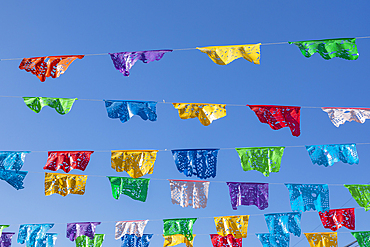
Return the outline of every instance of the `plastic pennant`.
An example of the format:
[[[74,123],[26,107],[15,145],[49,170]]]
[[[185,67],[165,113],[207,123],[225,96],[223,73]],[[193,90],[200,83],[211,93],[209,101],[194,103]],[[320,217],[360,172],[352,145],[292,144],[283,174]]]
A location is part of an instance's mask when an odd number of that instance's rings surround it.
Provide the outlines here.
[[[280,168],[281,161],[284,151],[285,147],[250,147],[246,148],[236,148],[241,161],[241,165],[244,171],[256,170],[264,174],[267,178],[270,174],[270,172],[279,172]]]
[[[328,60],[335,57],[338,57],[349,60],[356,60],[359,56],[355,42],[357,40],[354,38],[341,38],[339,39],[332,39],[314,40],[293,42],[289,42],[289,44],[295,44],[300,50],[304,56],[308,58],[317,52],[325,59]]]
[[[192,241],[193,239],[193,225],[197,219],[198,218],[182,218],[178,219],[164,219],[163,222],[164,224],[163,228],[164,236],[168,236],[177,234],[181,234],[185,236],[187,240]]]
[[[360,231],[356,232],[351,232],[351,233],[356,239],[360,247],[366,247],[370,246],[370,231]]]
[[[54,194],[59,194],[63,196],[65,196],[69,194],[74,194],[83,195],[85,192],[85,188],[87,179],[87,175],[62,174],[60,173],[46,173],[45,171],[45,196],[48,196]]]
[[[94,239],[90,239],[90,238],[84,235],[80,236],[77,237],[75,241],[76,243],[76,247],[101,247],[105,237],[105,234],[95,234]]]
[[[306,150],[307,150],[313,164],[322,165],[326,167],[331,166],[336,162],[342,161],[343,163],[347,163],[351,165],[359,163],[359,158],[357,153],[356,144],[333,144],[329,145],[312,145],[306,146]]]
[[[230,234],[226,236],[221,236],[217,234],[210,234],[211,240],[213,247],[242,247],[242,238],[236,239],[234,236]]]
[[[26,171],[20,171],[20,170],[23,166],[25,159],[26,154],[30,152],[28,151],[1,151],[0,154],[0,178],[8,183],[13,187],[18,190],[24,188],[23,184],[23,180],[24,180],[28,172]]]
[[[337,127],[339,127],[342,123],[343,125],[346,121],[350,122],[353,121],[364,124],[363,123],[367,120],[365,119],[370,119],[370,108],[355,108],[335,107],[322,107],[322,110],[328,114],[329,118],[333,124]]]
[[[193,175],[199,177],[197,178],[206,179],[212,177],[213,179],[216,175],[216,169],[217,161],[218,149],[182,149],[180,150],[171,150],[177,168],[179,172],[184,173],[187,177],[191,177]]]
[[[344,209],[332,209],[328,211],[324,212],[319,212],[320,218],[324,228],[331,229],[332,231],[336,231],[343,226],[351,230],[355,230],[355,209],[353,208],[346,208]]]
[[[25,104],[32,110],[37,113],[39,113],[44,106],[48,106],[55,109],[59,114],[63,115],[68,113],[71,109],[73,105],[73,104],[77,98],[60,98],[40,97],[23,97]]]
[[[112,194],[115,199],[119,199],[121,193],[128,196],[135,200],[138,200],[144,202],[146,201],[150,179],[142,178],[137,178],[119,177],[107,176],[110,181],[112,190]]]
[[[3,232],[0,238],[0,247],[11,247],[12,242],[12,238],[15,233],[5,232]]]
[[[44,170],[47,170],[56,171],[60,169],[64,169],[62,170],[67,173],[74,169],[78,169],[84,171],[89,163],[91,154],[95,152],[93,151],[49,151],[48,153],[48,157],[46,165],[44,166]]]
[[[125,123],[135,115],[140,116],[144,120],[157,121],[156,106],[157,102],[151,101],[128,101],[108,100],[104,100],[106,108],[108,115],[108,117],[114,119],[119,118],[122,123]]]
[[[269,187],[268,183],[254,183],[232,182],[227,182],[228,188],[229,186],[229,191],[231,203],[233,210],[237,210],[237,207],[241,205],[250,206],[248,205],[253,205],[257,206],[261,210],[265,210],[268,206],[269,192]]]
[[[193,241],[194,239],[190,241],[183,235],[181,234],[176,234],[174,235],[167,236],[163,236],[164,238],[164,242],[163,247],[169,246],[173,246],[178,245],[182,243],[183,243],[187,246],[185,247],[193,247]],[[194,233],[193,237],[197,236]]]
[[[179,115],[181,119],[187,119],[198,118],[202,125],[206,126],[210,125],[213,121],[221,118],[226,116],[226,108],[225,110],[226,105],[224,104],[210,104],[190,103],[173,103],[173,105],[178,111]]]
[[[20,244],[26,244],[26,247],[43,246],[42,244],[47,241],[48,236],[51,236],[46,234],[46,232],[51,229],[54,225],[55,224],[24,224],[20,225],[19,230],[17,242]],[[54,246],[49,246],[52,247]]]
[[[226,65],[235,60],[242,57],[248,61],[256,64],[260,64],[260,43],[258,44],[245,45],[225,46],[219,46],[201,47],[197,47],[197,49],[206,54],[212,59],[212,61],[219,65]]]
[[[320,212],[324,211],[328,211],[330,209],[329,204],[329,190],[327,184],[285,184],[289,191],[290,202],[292,211],[300,211],[304,212],[312,209]]]
[[[299,212],[295,212],[291,213],[284,213],[266,214],[264,215],[267,226],[270,233],[276,235],[282,235],[291,233],[298,237],[300,237],[301,233],[301,213]]]
[[[95,234],[95,230],[97,226],[101,224],[101,222],[80,222],[78,223],[67,223],[67,227],[66,236],[70,241],[75,241],[79,236],[83,236],[83,235],[91,239],[92,240],[94,240]]]
[[[256,234],[259,240],[260,240],[263,247],[289,247],[290,235],[286,233],[284,234],[275,234],[267,233],[263,233],[261,234]]]
[[[181,205],[179,206],[183,207],[187,207],[191,206],[196,209],[203,208],[207,207],[208,194],[210,182],[206,181],[184,180],[169,180],[170,184],[171,194],[171,199],[173,204]]]
[[[318,232],[316,233],[304,233],[311,247],[338,247],[337,237],[337,233],[336,232],[332,233],[324,232]]]
[[[241,215],[237,216],[228,216],[214,217],[214,220],[218,235],[225,236],[231,234],[236,238],[246,238],[247,236],[247,231],[249,219],[249,215]]]
[[[143,176],[147,174],[152,174],[153,172],[154,164],[156,160],[156,157],[158,150],[112,150],[111,153],[111,167],[118,172],[126,171],[132,178],[138,178]]]
[[[142,237],[143,235],[144,230],[149,220],[136,220],[134,221],[120,221],[116,222],[115,229],[115,239],[117,240],[121,238],[125,235],[131,235],[133,234],[139,237]]]
[[[370,185],[364,184],[365,185],[357,184],[353,184],[351,185],[344,185],[349,191],[354,199],[355,199],[359,206],[363,207],[366,210],[364,211],[369,211],[370,209]]]
[[[70,64],[76,59],[82,59],[85,55],[67,55],[65,56],[50,56],[42,57],[24,58],[21,62],[19,66],[20,69],[23,69],[35,75],[39,78],[41,82],[45,81],[47,77],[57,78],[66,71]]]
[[[152,239],[153,234],[143,234],[142,238],[135,235],[125,235],[120,239],[122,240],[121,247],[148,247],[150,243],[151,237]]]

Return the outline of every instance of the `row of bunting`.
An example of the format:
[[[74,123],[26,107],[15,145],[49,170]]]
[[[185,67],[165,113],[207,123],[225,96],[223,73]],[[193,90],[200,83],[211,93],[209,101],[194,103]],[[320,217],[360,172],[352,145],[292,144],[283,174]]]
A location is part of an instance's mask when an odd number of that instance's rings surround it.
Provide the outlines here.
[[[304,56],[308,58],[317,52],[326,60],[337,57],[349,60],[356,60],[359,56],[355,42],[356,38],[345,38],[341,39],[334,39],[314,40],[294,42],[289,42],[289,44],[296,44]],[[53,56],[25,58],[20,63],[19,68],[36,75],[42,83],[49,77],[56,78],[63,74],[74,60],[84,58],[84,55],[72,55],[68,56]],[[196,48],[210,57],[212,61],[219,65],[226,65],[238,58],[243,58],[255,64],[260,64],[260,44],[252,44],[250,45],[220,46],[200,47]],[[125,76],[129,76],[129,71],[135,63],[139,60],[144,63],[148,63],[161,60],[165,54],[174,50],[152,50],[150,51],[144,51],[109,53],[113,62],[115,68]]]

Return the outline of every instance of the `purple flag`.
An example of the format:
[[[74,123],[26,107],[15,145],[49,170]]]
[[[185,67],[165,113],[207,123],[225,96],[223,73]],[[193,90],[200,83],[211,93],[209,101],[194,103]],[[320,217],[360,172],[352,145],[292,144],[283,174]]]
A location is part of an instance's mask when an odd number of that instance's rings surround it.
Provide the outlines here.
[[[10,247],[12,242],[11,243],[12,237],[15,233],[5,232],[4,231],[1,235],[0,247]]]
[[[237,206],[244,205],[248,206],[253,205],[257,206],[261,211],[268,207],[268,197],[269,191],[268,183],[254,183],[232,182],[227,182],[229,189],[231,204],[234,210],[236,210]]]
[[[95,230],[96,226],[101,224],[101,222],[83,222],[79,223],[68,223],[67,226],[67,233],[66,237],[70,239],[72,241],[76,240],[77,237],[84,235],[90,238],[90,239],[94,239],[95,234]]]
[[[172,52],[172,50],[154,50],[152,51],[145,51],[127,52],[113,53],[109,53],[116,69],[120,71],[124,76],[129,76],[129,69],[139,60],[143,61],[144,63],[148,63],[154,61],[158,61],[163,57],[165,53],[170,52]]]

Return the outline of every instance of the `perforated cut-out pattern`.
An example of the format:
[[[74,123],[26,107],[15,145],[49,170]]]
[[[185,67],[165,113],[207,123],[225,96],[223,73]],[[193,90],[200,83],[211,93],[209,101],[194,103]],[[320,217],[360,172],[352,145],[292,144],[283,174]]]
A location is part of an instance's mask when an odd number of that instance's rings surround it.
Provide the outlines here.
[[[157,102],[151,101],[125,101],[109,100],[105,100],[105,104],[108,115],[108,117],[113,119],[118,118],[123,123],[127,121],[135,115],[140,116],[144,120],[157,121],[156,106]]]
[[[248,148],[236,148],[241,161],[241,165],[244,171],[255,170],[260,172],[264,174],[264,176],[269,176],[271,172],[279,172],[280,168],[281,161],[284,151],[285,147],[252,147]]]
[[[366,210],[364,211],[369,211],[370,209],[370,185],[352,184],[354,185],[344,185],[349,191],[358,204]]]
[[[183,243],[187,246],[185,247],[193,247],[193,241],[194,239],[190,241],[186,238],[185,237],[184,235],[180,234],[174,234],[176,235],[164,236],[163,236],[165,241],[164,242],[163,247],[170,246],[174,246]],[[194,233],[193,237],[197,236]]]
[[[292,211],[301,211],[303,212],[311,210],[323,211],[327,211],[330,209],[329,204],[329,190],[327,184],[285,184],[289,191],[290,201]]]
[[[3,232],[0,238],[0,247],[11,247],[12,242],[12,238],[15,233],[5,232]]]
[[[263,234],[256,234],[259,240],[260,240],[263,247],[289,247],[290,235],[288,234],[275,234],[265,233]]]
[[[304,233],[311,247],[321,247],[319,246],[326,247],[338,247],[337,237],[337,233],[336,232],[332,233],[322,232],[318,232],[320,233]]]
[[[269,190],[269,185],[266,183],[254,183],[232,182],[226,182],[229,187],[229,191],[231,202],[232,207],[235,211],[237,208],[237,206],[244,205],[248,206],[253,205],[257,206],[261,210],[265,210],[268,206]]]
[[[156,157],[158,150],[116,150],[111,152],[111,167],[117,171],[117,172],[121,172],[125,171],[133,178],[138,178],[143,176],[146,174],[152,174],[153,172],[154,164],[156,160]]]
[[[78,237],[84,235],[88,237],[92,240],[94,239],[95,235],[95,230],[97,226],[101,224],[101,222],[81,222],[77,223],[68,223],[67,226],[66,237],[70,239],[71,241],[75,241],[77,238]]]
[[[291,233],[298,237],[300,237],[301,233],[301,228],[300,224],[301,220],[301,214],[300,212],[297,212],[293,213],[281,213],[269,214],[265,214],[265,220],[268,227],[269,231],[271,234],[280,235]]]
[[[216,225],[217,233],[222,236],[226,236],[230,234],[231,234],[236,238],[246,238],[247,236],[247,232],[249,217],[249,215],[241,215],[237,216],[228,216],[214,217],[215,225]]]
[[[39,97],[23,97],[25,104],[32,110],[37,113],[39,113],[44,106],[48,106],[55,109],[59,114],[63,115],[68,113],[71,109],[73,105],[73,104],[77,98],[59,98]]]
[[[291,131],[292,135],[298,137],[300,134],[300,111],[301,107],[287,106],[282,106],[260,105],[248,105],[252,111],[254,111],[258,118],[261,123],[267,123],[274,130],[278,130],[285,127],[289,127]]]
[[[342,161],[343,163],[347,163],[351,165],[359,163],[359,158],[357,153],[356,144],[334,144],[330,145],[314,145],[306,146],[306,150],[307,150],[313,164],[324,165],[325,167],[332,166],[336,162]]]
[[[123,194],[128,196],[135,200],[138,200],[144,202],[146,201],[149,183],[150,179],[143,178],[139,178],[117,177],[107,177],[110,181],[112,190],[112,194],[115,199],[119,198],[120,194]]]
[[[354,230],[355,230],[355,212],[354,208],[346,208],[344,209],[332,209],[328,211],[324,212],[319,212],[320,218],[325,229],[326,228],[333,230],[331,231],[336,231],[343,226],[349,229]]]
[[[62,173],[45,173],[45,195],[47,196],[51,195],[55,193],[65,196],[69,194],[77,194],[82,195],[85,193],[85,189],[87,177],[86,175],[60,174]]]
[[[152,239],[153,234],[145,234],[141,237],[139,237],[135,235],[125,235],[121,238],[122,242],[121,243],[121,247],[148,247],[150,243],[151,237]]]
[[[226,111],[225,106],[227,105],[221,104],[209,104],[187,103],[173,103],[173,105],[177,110],[178,108],[179,115],[181,119],[188,119],[195,118],[197,117],[201,123],[205,126],[206,126],[210,125],[213,121],[221,118],[226,116]]]
[[[47,233],[45,233],[55,225],[53,224],[23,224],[21,225],[20,225],[17,242],[21,244],[26,244],[26,247],[32,247],[36,246],[45,247],[46,245],[42,243],[46,243],[47,237]]]
[[[194,175],[202,179],[210,178],[210,177],[214,178],[216,175],[216,169],[218,150],[220,149],[184,149],[182,150],[172,150],[172,154],[176,165],[178,170],[183,173],[190,178],[193,174]]]
[[[370,231],[360,231],[356,232],[351,232],[351,233],[356,239],[360,247],[366,247],[370,246]]]
[[[180,180],[169,180],[170,184],[171,192],[171,199],[173,204],[181,205],[181,207],[186,207],[191,206],[196,209],[201,208],[205,208],[207,205],[209,185],[211,183],[207,181],[194,181],[188,180],[190,181]]]
[[[0,154],[0,179],[1,179],[7,182],[17,190],[22,189],[24,188],[23,183],[23,181],[28,172],[26,171],[20,171],[20,170],[23,166],[25,159],[26,154],[30,152],[28,151],[19,152],[7,151],[1,151]]]
[[[341,39],[335,39],[313,40],[307,41],[289,42],[289,44],[295,44],[300,50],[304,56],[308,58],[317,52],[325,59],[328,60],[335,57],[338,57],[349,60],[356,60],[359,56],[355,42],[357,40],[354,38],[343,38]]]
[[[20,69],[23,69],[35,75],[39,78],[41,82],[45,81],[47,77],[57,78],[66,71],[70,64],[76,59],[82,59],[85,55],[69,55],[67,56],[50,56],[44,57],[24,58],[21,62],[19,66]]]
[[[189,241],[193,241],[193,225],[197,219],[198,218],[182,218],[178,219],[165,219],[163,220],[164,226],[163,225],[164,231],[164,236],[174,235],[177,234],[181,234],[185,236]]]
[[[90,239],[90,238],[84,235],[77,237],[75,241],[76,243],[76,247],[101,247],[105,237],[105,234],[95,234],[94,239]]]
[[[139,237],[143,236],[143,233],[146,226],[148,222],[148,220],[138,220],[134,221],[120,221],[116,222],[115,229],[115,239],[117,240],[127,234],[133,234]]]
[[[326,107],[322,107],[322,110],[328,114],[329,118],[333,124],[337,127],[338,127],[342,124],[343,124],[347,121],[349,122],[354,121],[359,123],[363,123],[367,120],[365,119],[370,119],[370,108],[354,108]]]
[[[44,169],[55,171],[60,170],[58,169],[63,169],[63,171],[67,173],[71,171],[73,169],[78,169],[84,171],[86,168],[90,160],[90,158],[91,154],[95,151],[49,151],[48,153],[48,157],[46,165],[45,164]]]
[[[234,236],[230,234],[226,236],[221,236],[217,234],[210,234],[211,240],[213,247],[242,247],[242,238],[236,239]]]
[[[0,168],[0,179],[5,181],[18,190],[20,189],[24,189],[23,182],[28,172],[26,171],[21,171],[15,172],[17,171],[13,171],[1,170]]]
[[[197,49],[206,54],[211,58],[214,63],[221,65],[226,65],[235,60],[242,57],[248,61],[256,64],[260,64],[260,44],[255,44],[253,45],[244,45],[226,46],[222,46],[200,47],[202,48],[197,47]]]

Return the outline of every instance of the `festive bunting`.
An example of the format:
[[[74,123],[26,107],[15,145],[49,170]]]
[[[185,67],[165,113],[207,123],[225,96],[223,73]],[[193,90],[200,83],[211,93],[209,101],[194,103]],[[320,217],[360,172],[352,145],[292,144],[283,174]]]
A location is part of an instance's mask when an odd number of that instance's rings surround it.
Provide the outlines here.
[[[303,211],[301,212],[309,211],[310,209],[319,211],[319,212],[323,211],[327,211],[330,209],[329,204],[329,190],[327,184],[285,184],[289,191],[290,201],[292,211]]]
[[[204,179],[216,176],[216,169],[218,150],[220,149],[184,149],[180,150],[172,150],[172,154],[176,165],[179,172],[184,173],[188,177],[194,175],[202,179]]]
[[[0,169],[0,179],[5,181],[18,190],[24,188],[23,184],[23,180],[24,180],[28,172],[26,171],[12,171],[4,170]]]
[[[49,234],[48,237],[46,232],[54,226],[54,224],[24,224],[20,225],[17,242],[21,244],[26,244],[26,247],[43,246],[47,247],[42,243],[45,243],[50,236]],[[48,247],[53,247],[53,245],[51,246],[46,246]]]
[[[338,57],[349,60],[356,60],[359,56],[355,42],[357,40],[354,38],[343,38],[341,39],[332,39],[314,40],[293,42],[289,42],[289,44],[295,44],[300,50],[304,56],[308,58],[317,52],[325,59],[328,60],[335,57]]]
[[[153,234],[145,234],[141,237],[139,237],[135,235],[125,235],[121,238],[122,242],[121,247],[148,247],[150,243],[151,237],[152,239]]]
[[[248,206],[253,205],[257,206],[261,210],[268,208],[269,188],[268,183],[254,183],[232,182],[226,182],[229,187],[229,192],[232,206],[233,210],[237,210],[237,206],[244,205]]]
[[[153,50],[151,51],[141,51],[129,52],[109,53],[109,56],[110,55],[114,65],[117,70],[121,72],[124,76],[128,76],[130,75],[129,71],[135,63],[140,59],[143,63],[147,63],[155,61],[159,61],[163,57],[165,53],[170,52],[172,52],[172,50]]]
[[[216,225],[217,233],[222,236],[228,236],[226,235],[231,234],[236,238],[246,238],[247,236],[247,232],[249,217],[249,215],[241,215],[237,216],[228,216],[214,217],[215,225]]]
[[[144,120],[157,121],[156,106],[157,102],[151,101],[128,101],[108,100],[104,100],[109,119],[110,118],[114,119],[119,118],[122,123],[127,121],[135,115],[140,116]]]
[[[291,233],[298,237],[300,237],[301,233],[301,228],[300,224],[301,220],[301,214],[300,212],[297,212],[293,213],[281,213],[269,214],[265,214],[265,220],[268,227],[269,232],[272,234],[278,235],[282,235],[287,233]]]
[[[338,127],[342,124],[343,124],[347,121],[349,122],[354,121],[359,123],[363,123],[367,120],[365,119],[370,119],[370,108],[354,108],[334,107],[322,107],[321,109],[328,114],[329,118],[336,127]]]
[[[67,173],[74,169],[78,169],[84,171],[89,163],[91,154],[95,152],[93,151],[49,151],[48,153],[48,157],[47,162],[43,169],[47,170],[56,171],[60,169],[64,169],[62,170]]]
[[[146,174],[152,174],[156,157],[158,150],[115,150],[111,152],[111,167],[117,171],[117,172],[121,172],[125,171],[133,178],[138,178],[143,176]]]
[[[11,225],[0,225],[0,238],[3,231],[3,229],[4,229],[10,226]],[[0,245],[0,247],[1,247],[1,246]]]
[[[115,199],[119,199],[121,193],[128,196],[135,200],[138,200],[144,202],[146,201],[149,183],[150,179],[142,178],[137,178],[119,177],[107,176],[110,181],[112,190],[112,194]]]
[[[359,159],[356,148],[356,144],[333,144],[329,145],[310,145],[306,146],[306,150],[307,150],[313,164],[322,165],[326,167],[331,166],[336,162],[342,161],[343,163],[347,163],[351,165],[359,163]]]
[[[85,193],[85,189],[87,177],[86,175],[60,174],[62,173],[45,173],[45,196],[48,196],[56,193],[65,196],[69,194],[77,194],[82,195]]]
[[[133,234],[139,237],[142,237],[143,235],[144,230],[148,222],[148,220],[138,220],[134,221],[120,221],[116,222],[115,229],[115,239],[117,240],[121,238],[125,235],[131,235]]]
[[[285,147],[250,147],[246,148],[235,148],[238,153],[241,161],[241,165],[244,171],[255,170],[260,172],[264,174],[264,176],[269,176],[271,172],[279,172],[280,168],[281,161],[284,151]]]
[[[44,106],[48,106],[55,109],[59,114],[63,115],[68,113],[71,109],[73,105],[73,104],[77,98],[60,98],[40,97],[23,97],[25,104],[32,110],[37,113],[39,113]]]
[[[21,62],[19,66],[20,69],[23,69],[35,75],[39,78],[41,82],[45,81],[47,77],[57,78],[66,71],[70,64],[76,59],[82,59],[85,55],[70,55],[68,56],[48,56],[44,57],[24,58]]]
[[[248,61],[256,64],[260,64],[260,42],[259,44],[247,45],[224,46],[197,47],[197,49],[206,54],[211,58],[214,63],[221,65],[226,65],[235,60],[242,57]]]
[[[1,179],[7,182],[17,190],[22,189],[24,188],[23,183],[23,181],[28,172],[26,171],[20,171],[20,170],[23,166],[25,159],[26,154],[30,152],[28,151],[19,152],[7,151],[1,151],[0,154],[0,179]]]
[[[164,236],[174,235],[177,234],[181,234],[185,236],[187,240],[192,241],[193,239],[193,225],[197,219],[198,218],[182,218],[180,219],[165,219],[163,220],[164,226],[163,225],[164,231]]]
[[[101,222],[81,222],[77,223],[68,223],[67,226],[66,237],[70,239],[71,241],[75,241],[77,238],[78,237],[84,235],[88,237],[92,240],[94,240],[95,234],[95,229],[99,224],[100,226]]]
[[[236,239],[234,236],[230,234],[226,236],[221,236],[217,234],[210,234],[211,240],[213,247],[242,247],[242,238]]]
[[[281,234],[277,234],[266,233],[262,234],[256,234],[259,240],[260,240],[263,247],[289,247],[290,235],[286,233]]]
[[[11,247],[12,242],[12,238],[15,233],[5,232],[3,232],[0,238],[0,247]]]
[[[189,103],[172,103],[176,110],[177,108],[181,119],[188,119],[195,118],[197,117],[201,123],[202,125],[206,126],[210,125],[213,121],[221,118],[226,116],[226,113],[225,104],[209,104]]]
[[[347,208],[345,209],[332,209],[328,211],[324,212],[319,212],[320,218],[325,229],[326,228],[333,230],[331,231],[336,231],[343,226],[349,229],[354,230],[355,230],[355,212],[354,208]]]
[[[366,185],[355,184],[351,185],[344,185],[349,191],[358,204],[366,210],[364,211],[369,211],[370,209],[370,185]]]
[[[191,206],[196,209],[201,208],[205,208],[207,205],[209,185],[211,183],[207,181],[182,180],[169,180],[170,184],[171,192],[171,199],[173,204],[177,204],[182,207],[186,207]]]
[[[351,233],[356,239],[360,247],[366,247],[370,246],[370,231],[360,231],[356,232],[351,232]]]
[[[94,239],[90,239],[90,238],[84,235],[80,236],[77,237],[75,241],[76,243],[76,247],[101,247],[105,237],[105,234],[95,234]]]
[[[311,247],[336,247],[338,246],[337,239],[337,234],[336,232],[332,233],[322,232],[318,232],[320,233],[304,233]]]
[[[165,241],[164,242],[163,247],[170,246],[174,246],[183,243],[187,246],[185,247],[193,247],[193,241],[194,239],[190,241],[183,235],[181,234],[174,234],[176,235],[164,236],[163,236]],[[193,237],[197,236],[194,233]]]

